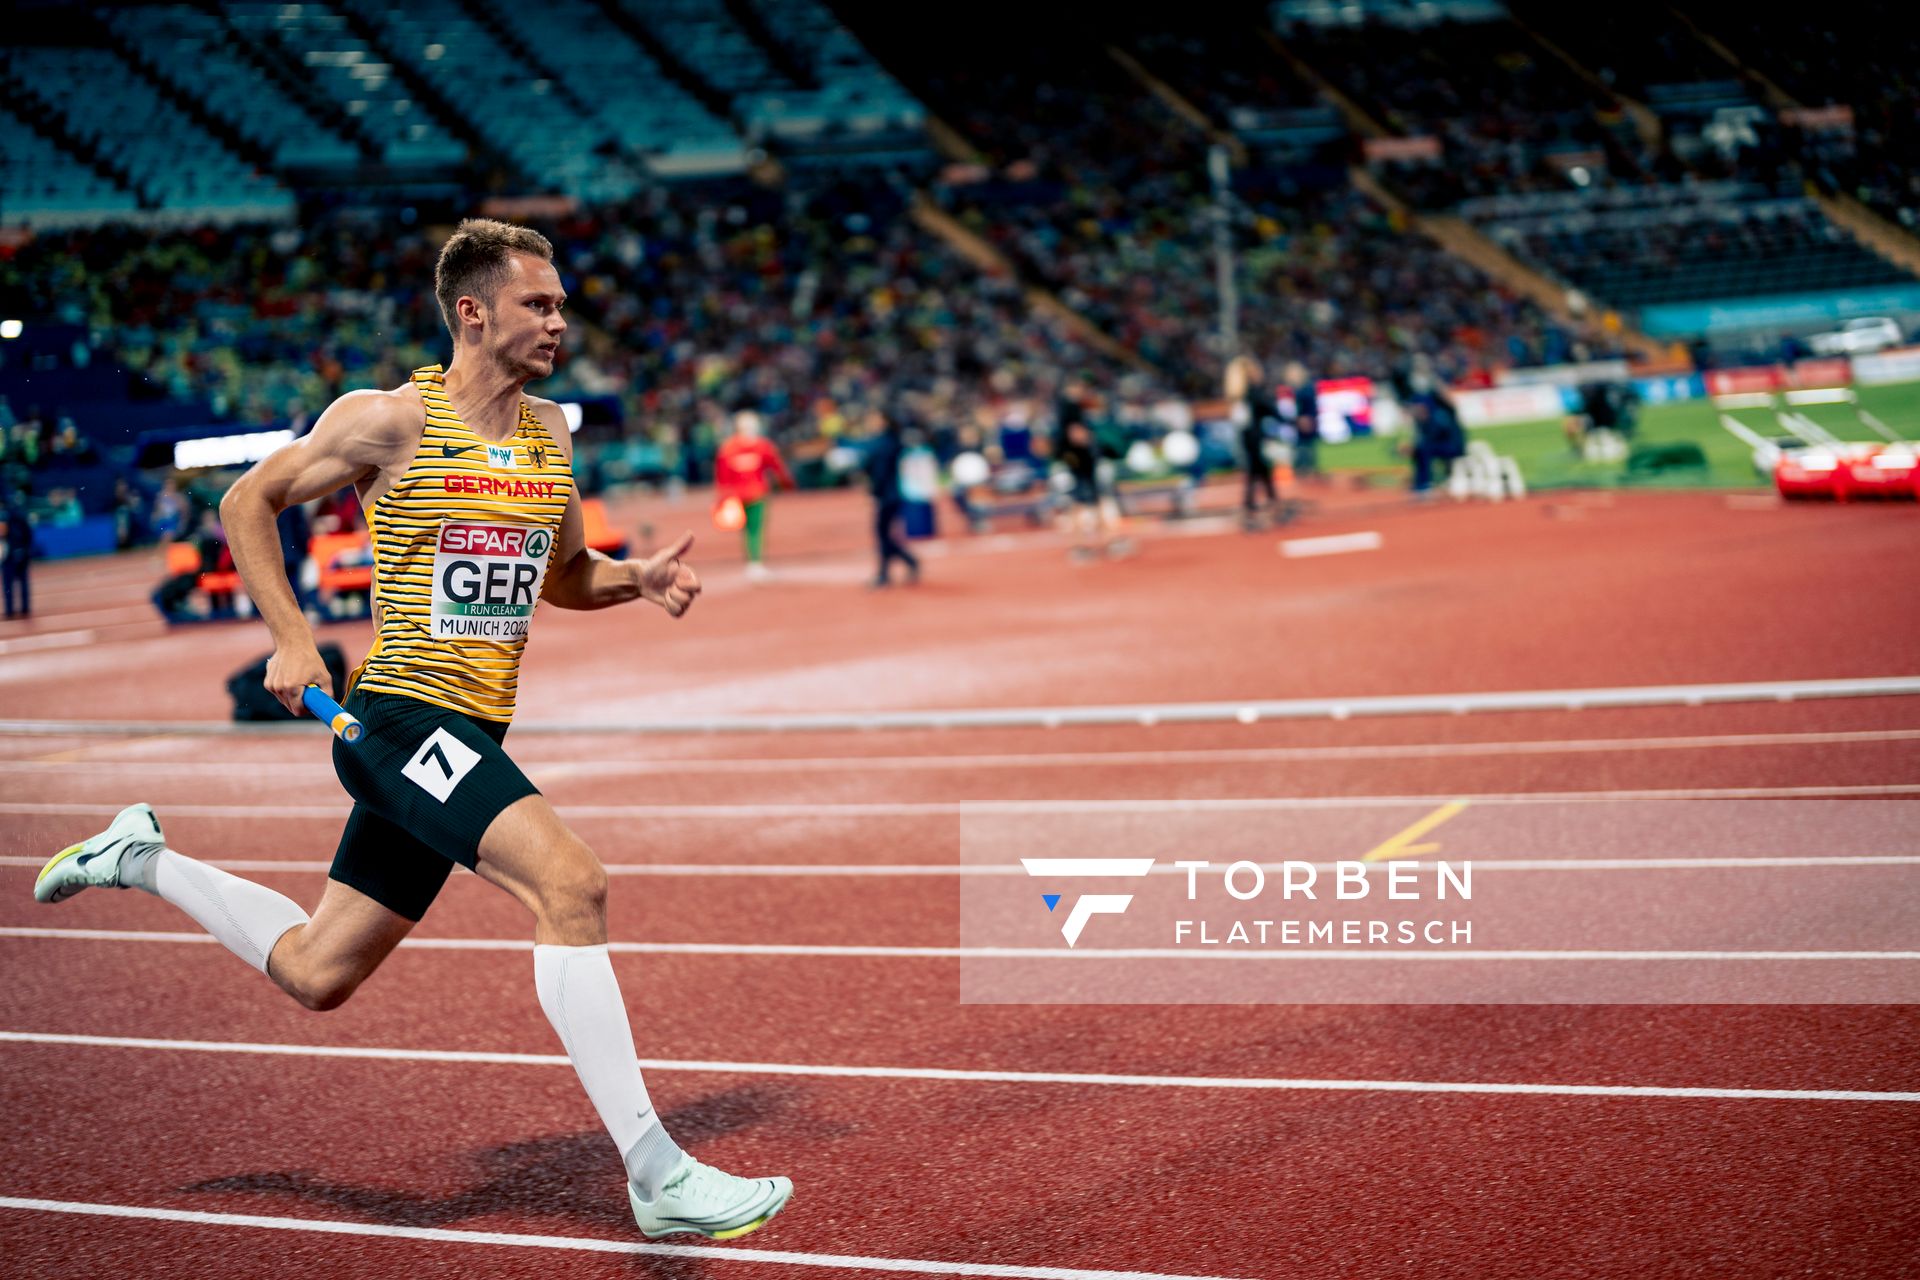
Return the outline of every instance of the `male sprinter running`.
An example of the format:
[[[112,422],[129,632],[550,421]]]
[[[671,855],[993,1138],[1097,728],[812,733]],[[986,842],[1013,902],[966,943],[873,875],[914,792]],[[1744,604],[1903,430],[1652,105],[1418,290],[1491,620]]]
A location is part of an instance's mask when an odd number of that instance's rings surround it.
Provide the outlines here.
[[[221,510],[238,569],[276,642],[265,686],[297,714],[304,687],[329,678],[285,574],[275,524],[277,512],[354,482],[368,516],[375,546],[375,644],[354,675],[347,705],[366,726],[358,745],[334,744],[335,769],[355,802],[314,917],[283,895],[167,849],[153,809],[141,803],[124,810],[106,832],[56,855],[37,877],[35,898],[53,903],[89,887],[139,888],[173,903],[309,1010],[340,1006],[420,920],[457,861],[518,898],[534,915],[536,994],[626,1164],[633,1214],[647,1237],[689,1233],[729,1240],[759,1228],[784,1206],[793,1189],[787,1178],[740,1179],[684,1154],[664,1130],[640,1075],[626,1009],[607,953],[606,871],[500,747],[514,708],[518,665],[537,598],[566,609],[595,609],[643,598],[680,618],[701,591],[696,574],[680,560],[692,537],[645,561],[614,561],[584,547],[582,514],[570,470],[570,437],[558,405],[522,396],[527,383],[551,374],[562,334],[564,293],[544,236],[492,220],[467,220],[444,245],[436,271],[436,294],[454,343],[448,368],[423,367],[401,389],[348,393],[327,410],[308,436],[268,457],[233,485]]]

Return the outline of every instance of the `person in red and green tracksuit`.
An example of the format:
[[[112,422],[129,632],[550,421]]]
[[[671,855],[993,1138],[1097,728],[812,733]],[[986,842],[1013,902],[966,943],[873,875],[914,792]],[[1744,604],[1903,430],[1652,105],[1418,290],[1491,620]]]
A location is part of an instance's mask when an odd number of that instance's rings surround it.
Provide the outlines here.
[[[733,414],[733,434],[719,446],[715,463],[715,484],[720,501],[733,498],[741,502],[745,515],[744,537],[748,577],[757,580],[769,576],[763,561],[766,499],[774,482],[793,488],[797,486],[774,445],[764,438],[761,416],[750,410],[742,410]]]

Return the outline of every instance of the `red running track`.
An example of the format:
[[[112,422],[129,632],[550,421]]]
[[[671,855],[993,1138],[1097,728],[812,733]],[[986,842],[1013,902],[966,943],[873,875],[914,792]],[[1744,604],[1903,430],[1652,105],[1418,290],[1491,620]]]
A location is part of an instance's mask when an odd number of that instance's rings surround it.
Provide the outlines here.
[[[96,1217],[5,1207],[5,1271],[21,1275],[540,1274],[793,1277],[852,1269],[799,1264],[794,1254],[1214,1276],[1906,1275],[1920,1214],[1908,1173],[1920,1101],[1283,1089],[660,1069],[648,1078],[672,1129],[706,1159],[794,1175],[800,1194],[778,1223],[721,1260]],[[857,562],[826,547],[806,578],[749,595],[720,584],[685,628],[636,625],[640,659],[616,647],[617,615],[546,621],[527,686],[543,717],[1226,698],[1900,674],[1912,669],[1913,610],[1872,560],[1910,548],[1911,511],[1732,510],[1715,498],[1658,498],[1342,516],[1309,532],[1380,526],[1385,553],[1284,563],[1266,538],[1150,539],[1140,560],[1078,572],[1030,550],[945,559],[935,590],[877,601],[819,580]],[[268,881],[310,900],[342,806],[311,740],[0,738],[0,1029],[31,1034],[417,1051],[399,1060],[4,1042],[4,1198],[345,1223],[373,1231],[457,1231],[631,1243],[612,1154],[564,1065],[437,1061],[444,1051],[554,1055],[523,951],[404,949],[339,1013],[304,1015],[215,947],[175,942],[8,936],[23,928],[185,931],[163,903],[95,893],[51,911],[27,901],[32,861],[137,792],[159,802],[174,843],[202,857],[288,860]],[[1243,818],[1287,839],[1275,856],[1357,857],[1432,807],[1365,797],[1587,793],[1553,804],[1477,802],[1434,836],[1477,857],[1895,856],[1919,855],[1898,789],[1920,781],[1920,705],[1869,701],[1307,724],[718,738],[518,737],[515,751],[610,862],[683,865],[675,874],[615,876],[615,940],[939,946],[958,940],[952,877],[701,876],[699,864],[952,864],[960,800],[1299,798],[1317,806]],[[646,1055],[675,1062],[1293,1081],[1830,1091],[1915,1096],[1920,1022],[1908,1006],[989,1006],[958,1003],[959,963],[944,958],[621,954],[617,959]],[[206,690],[160,677],[185,659],[221,671],[259,647],[243,629],[0,653],[0,714],[125,719],[218,714]],[[424,939],[524,940],[518,908],[461,874],[419,932]],[[1605,876],[1606,893],[1666,895],[1693,911],[1721,871],[1513,872]],[[1813,800],[1623,800],[1620,792],[1862,787],[1887,794]],[[1824,563],[1822,609],[1783,609],[1771,582]],[[1871,869],[1890,904],[1905,901],[1915,869]]]
[[[1669,494],[1468,507],[1339,511],[1299,527],[1303,536],[1376,529],[1383,548],[1363,554],[1286,560],[1271,535],[1176,536],[1147,525],[1141,554],[1131,560],[1076,569],[1047,534],[995,551],[962,541],[916,591],[860,592],[865,559],[774,540],[774,569],[791,554],[789,578],[753,588],[721,562],[697,611],[679,625],[624,609],[578,615],[543,609],[522,680],[523,715],[591,721],[741,713],[1217,700],[1875,676],[1908,672],[1919,615],[1904,575],[1920,525],[1911,506],[1733,509],[1722,496]],[[26,641],[70,647],[0,650],[0,717],[123,719],[221,718],[226,712],[218,679],[264,650],[258,626],[202,626],[164,636],[156,623],[91,622],[98,596],[74,594],[71,614],[0,626],[0,647]],[[60,610],[62,594],[115,590],[136,613],[157,575],[147,556],[54,568],[38,576],[43,613]],[[864,508],[851,494],[805,500],[856,528]],[[365,623],[326,629],[356,658],[368,643]],[[179,679],[184,660],[204,677]]]

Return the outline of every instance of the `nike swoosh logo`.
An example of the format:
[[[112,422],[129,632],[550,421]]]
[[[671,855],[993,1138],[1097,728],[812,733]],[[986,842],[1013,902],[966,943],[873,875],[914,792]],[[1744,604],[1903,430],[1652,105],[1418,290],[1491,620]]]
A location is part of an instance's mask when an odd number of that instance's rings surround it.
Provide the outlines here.
[[[680,1215],[663,1217],[661,1221],[676,1222],[701,1228],[722,1227],[742,1219],[761,1216],[761,1212],[777,1195],[777,1190],[770,1181],[759,1180],[756,1187],[757,1196],[722,1212],[705,1215]]]
[[[128,856],[137,856],[157,852],[165,847],[160,842],[121,837],[105,847],[78,855],[74,859],[75,865],[83,866],[100,856],[104,856],[124,847],[124,853]]]
[[[75,859],[75,864],[83,866],[95,858],[111,852],[125,841],[124,837],[100,849],[78,855]]]
[[[458,446],[442,445],[443,457],[455,457],[478,447],[477,445]]]

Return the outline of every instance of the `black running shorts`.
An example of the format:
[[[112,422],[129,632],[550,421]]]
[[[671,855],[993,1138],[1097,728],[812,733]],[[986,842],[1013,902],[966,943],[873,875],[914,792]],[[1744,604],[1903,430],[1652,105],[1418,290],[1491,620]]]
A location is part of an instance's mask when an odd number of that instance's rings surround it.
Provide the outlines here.
[[[343,705],[363,722],[365,733],[356,745],[335,740],[333,759],[340,781],[356,802],[342,835],[329,876],[410,920],[420,921],[456,862],[472,870],[482,836],[495,817],[512,803],[539,791],[502,749],[507,724],[469,716],[413,698],[355,690]]]

